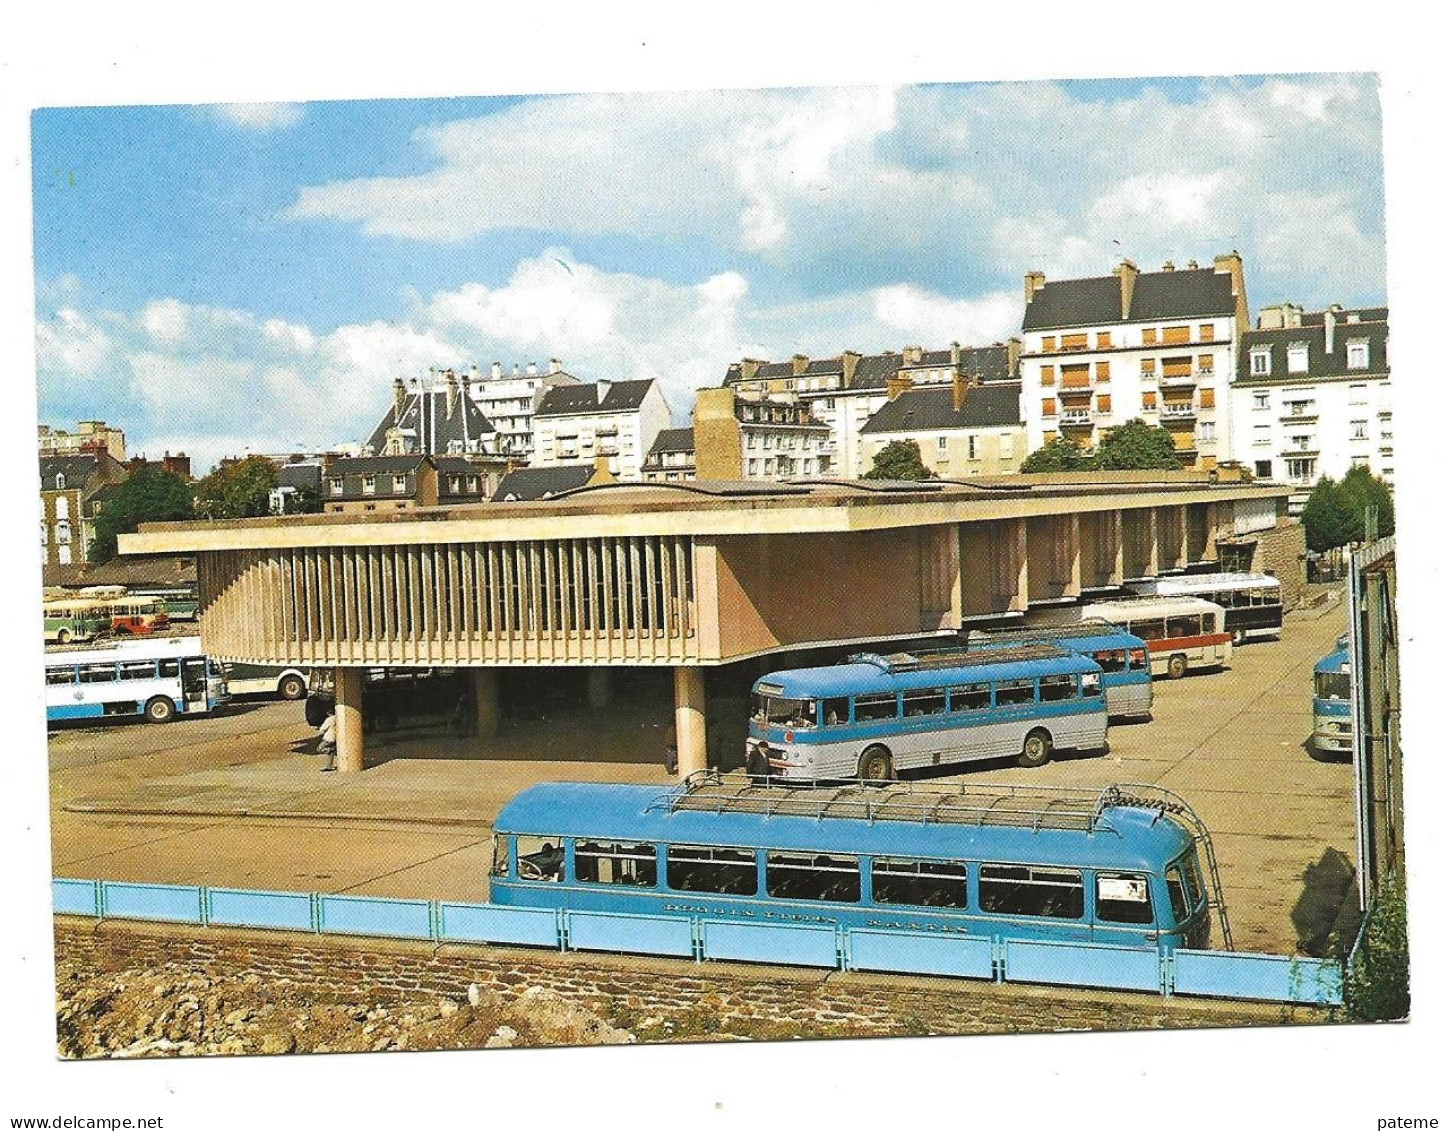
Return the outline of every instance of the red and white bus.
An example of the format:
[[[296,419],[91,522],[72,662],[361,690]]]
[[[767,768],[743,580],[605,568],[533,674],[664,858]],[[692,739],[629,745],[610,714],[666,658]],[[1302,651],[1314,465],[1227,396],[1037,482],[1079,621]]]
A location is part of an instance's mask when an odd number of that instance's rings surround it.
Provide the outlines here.
[[[1225,610],[1218,604],[1188,596],[1140,596],[1136,597],[1096,601],[1069,610],[1081,618],[1102,618],[1146,641],[1153,675],[1180,678],[1192,670],[1221,667],[1231,659],[1232,637],[1225,624]]]

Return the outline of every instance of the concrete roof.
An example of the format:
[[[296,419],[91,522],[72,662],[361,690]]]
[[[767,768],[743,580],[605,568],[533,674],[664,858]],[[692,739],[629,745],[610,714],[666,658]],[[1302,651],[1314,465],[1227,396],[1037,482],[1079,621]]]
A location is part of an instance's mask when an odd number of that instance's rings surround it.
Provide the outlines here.
[[[301,515],[209,522],[153,523],[119,539],[122,553],[201,551],[302,546],[511,541],[536,538],[672,535],[747,535],[887,529],[995,519],[1247,499],[1285,499],[1291,492],[1286,486],[1209,479],[1205,472],[1117,472],[987,477],[965,481],[940,480],[923,483],[876,483],[857,481],[803,481],[792,483],[616,483],[574,491],[564,498],[473,507],[439,506],[396,512]]]

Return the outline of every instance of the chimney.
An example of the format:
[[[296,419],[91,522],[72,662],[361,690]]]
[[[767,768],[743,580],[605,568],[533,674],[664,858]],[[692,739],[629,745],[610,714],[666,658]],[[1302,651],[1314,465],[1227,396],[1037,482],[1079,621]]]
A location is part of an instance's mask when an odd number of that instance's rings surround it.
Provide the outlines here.
[[[861,356],[858,352],[847,350],[841,354],[842,372],[842,387],[849,388],[852,384],[856,369]]]
[[[560,360],[556,358],[549,358],[549,374],[559,374],[562,370]]]
[[[958,372],[952,378],[952,409],[957,413],[961,411],[966,401],[968,391],[976,382],[976,378],[963,375]]]
[[[1187,266],[1188,266],[1188,269],[1198,269],[1198,262],[1194,259],[1189,259]]]
[[[602,404],[612,386],[612,382],[606,378],[601,378],[596,381],[596,385],[597,403]]]
[[[1121,264],[1114,272],[1120,280],[1121,318],[1126,321],[1130,315],[1135,283],[1139,272],[1135,263],[1128,259],[1124,259]]]
[[[491,364],[491,378],[495,380],[502,378],[502,364],[496,361]]]
[[[457,410],[458,398],[458,384],[455,372],[449,369],[445,372],[446,414],[446,419],[451,420]]]
[[[804,374],[809,364],[809,357],[806,355],[796,353],[791,359],[792,372],[795,377],[800,376]]]
[[[513,364],[512,375],[515,377],[521,376],[520,366],[516,362]]]
[[[1032,270],[1026,273],[1024,277],[1024,294],[1025,302],[1028,306],[1033,300],[1035,293],[1044,287],[1046,279],[1044,272]]]
[[[1165,272],[1174,272],[1176,268],[1174,262],[1169,259],[1164,262],[1162,269]]]
[[[1008,374],[1011,379],[1018,379],[1022,343],[1020,337],[1011,337],[1007,344],[1008,368]]]
[[[950,354],[952,366],[958,367],[960,363],[961,348],[958,341],[952,341],[950,348]]]
[[[923,348],[917,345],[908,345],[902,348],[902,364],[909,365],[914,365],[921,363],[923,356]]]
[[[1237,308],[1235,314],[1237,335],[1245,331],[1249,323],[1249,314],[1241,254],[1234,248],[1230,253],[1214,257],[1214,271],[1229,274],[1232,280],[1232,293],[1236,301]]]
[[[744,380],[752,380],[757,373],[762,363],[758,359],[744,358],[741,362],[741,375]]]
[[[913,380],[907,375],[898,372],[887,379],[886,388],[888,399],[894,401],[899,395],[913,386]]]
[[[1330,358],[1333,354],[1335,345],[1335,326],[1342,309],[1339,304],[1333,303],[1324,312],[1325,348],[1326,355]]]
[[[401,378],[394,378],[393,387],[393,406],[394,424],[400,423],[405,407],[406,389]]]

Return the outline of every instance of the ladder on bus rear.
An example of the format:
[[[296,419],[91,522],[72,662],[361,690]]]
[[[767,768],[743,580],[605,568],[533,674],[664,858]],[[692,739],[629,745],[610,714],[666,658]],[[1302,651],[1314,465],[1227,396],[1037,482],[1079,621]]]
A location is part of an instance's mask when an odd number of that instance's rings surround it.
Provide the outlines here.
[[[1227,950],[1235,950],[1213,844],[1206,825],[1185,800],[1169,789],[1154,784],[1132,783],[1112,787],[1115,792],[1114,804],[1158,809],[1179,819],[1190,834],[1205,863],[1209,888],[1207,901],[1209,910],[1215,910],[1218,919],[1223,946]]]

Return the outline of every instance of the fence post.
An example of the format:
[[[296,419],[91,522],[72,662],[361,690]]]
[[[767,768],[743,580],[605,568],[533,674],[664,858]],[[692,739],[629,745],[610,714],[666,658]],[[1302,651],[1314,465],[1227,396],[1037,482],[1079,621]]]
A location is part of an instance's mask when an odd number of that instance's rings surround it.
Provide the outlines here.
[[[321,898],[318,892],[309,893],[309,911],[312,929],[314,933],[320,934],[322,929],[321,916]]]
[[[210,889],[204,885],[198,886],[201,926],[208,929],[210,925]]]

